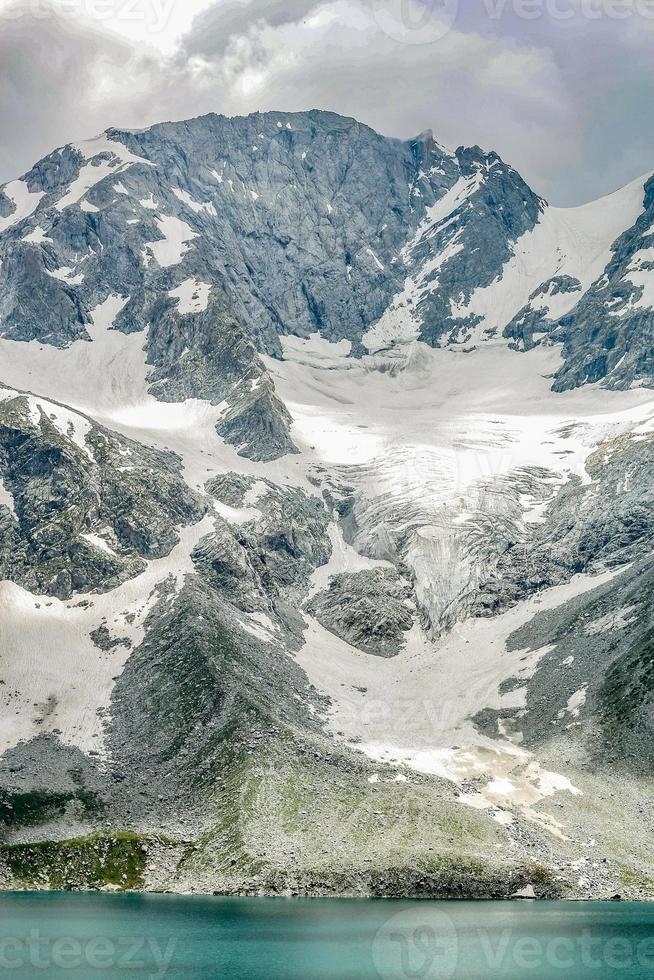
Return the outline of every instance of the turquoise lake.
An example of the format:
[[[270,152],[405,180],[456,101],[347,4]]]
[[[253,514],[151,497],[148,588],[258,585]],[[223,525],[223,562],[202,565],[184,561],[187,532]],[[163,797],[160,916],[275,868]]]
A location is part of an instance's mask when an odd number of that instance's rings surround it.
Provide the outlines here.
[[[429,980],[549,980],[553,978],[649,980],[654,976],[654,906],[628,903],[462,903],[367,900],[201,898],[166,896],[125,896],[21,893],[0,895],[0,976],[22,978],[140,978],[254,980]]]

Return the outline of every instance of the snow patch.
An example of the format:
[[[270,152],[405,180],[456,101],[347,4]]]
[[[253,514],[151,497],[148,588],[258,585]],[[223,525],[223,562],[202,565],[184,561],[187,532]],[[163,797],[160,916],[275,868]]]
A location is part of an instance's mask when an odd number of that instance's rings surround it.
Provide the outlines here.
[[[605,633],[623,629],[633,623],[637,610],[637,606],[629,606],[612,612],[586,625],[584,631],[587,636],[591,636],[600,635]]]
[[[586,683],[582,688],[571,695],[565,708],[558,712],[558,716],[559,720],[564,719],[566,715],[576,718],[579,716],[581,708],[586,704],[587,692],[588,685]]]
[[[114,294],[107,296],[107,299],[90,311],[90,315],[95,331],[90,331],[92,339],[96,339],[100,332],[103,332],[111,328],[115,319],[127,303],[128,299]]]
[[[111,139],[105,132],[97,138],[73,145],[73,149],[77,150],[87,162],[81,166],[79,176],[70,184],[67,193],[54,205],[59,212],[79,202],[91,188],[110,175],[120,173],[132,165],[139,164],[154,166],[150,161],[134,155],[119,140]]]
[[[101,536],[91,533],[80,534],[80,537],[85,540],[94,547],[104,552],[105,553],[115,557],[116,553]]]
[[[204,312],[208,307],[211,285],[200,281],[193,278],[189,278],[176,288],[168,293],[169,297],[179,300],[178,308],[179,314],[190,314]]]
[[[50,277],[57,279],[71,285],[80,285],[84,280],[84,274],[80,273],[76,275],[70,267],[62,267],[55,270],[45,270]]]
[[[201,203],[194,200],[188,192],[178,188],[173,188],[173,194],[197,214],[204,212],[216,217],[218,215],[214,206],[211,202],[207,202]]]
[[[199,237],[186,222],[176,217],[164,215],[155,219],[157,226],[164,238],[156,242],[146,243],[145,247],[146,253],[150,252],[161,267],[166,268],[179,264],[190,247],[190,242]]]
[[[16,513],[14,505],[14,498],[10,491],[6,489],[5,484],[0,476],[0,507],[4,506],[8,508],[12,515],[16,516]]]
[[[37,244],[53,243],[53,239],[47,236],[44,230],[38,225],[34,230],[25,236],[22,241],[26,243]]]
[[[14,212],[6,217],[0,217],[0,234],[21,221],[33,214],[44,195],[44,192],[30,192],[24,179],[19,179],[5,185],[1,189],[14,206]]]
[[[366,251],[372,258],[375,264],[379,270],[384,271],[385,269],[384,265],[381,262],[375,253],[372,249],[368,247]]]

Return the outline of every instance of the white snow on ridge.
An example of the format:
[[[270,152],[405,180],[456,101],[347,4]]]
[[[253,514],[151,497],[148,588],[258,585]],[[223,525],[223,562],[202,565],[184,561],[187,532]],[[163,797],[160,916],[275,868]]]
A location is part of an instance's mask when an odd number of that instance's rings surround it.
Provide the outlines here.
[[[211,517],[180,532],[180,543],[166,558],[150,562],[145,572],[109,593],[78,596],[68,603],[47,597],[36,597],[11,582],[0,582],[0,664],[5,685],[0,688],[0,753],[37,735],[57,729],[64,744],[104,753],[104,722],[97,709],[109,710],[116,675],[120,674],[132,650],[121,645],[112,651],[100,651],[88,635],[104,622],[114,637],[127,639],[136,647],[144,637],[144,622],[157,599],[156,585],[172,576],[177,590],[194,567],[190,555],[196,543],[212,529]],[[89,605],[79,606],[86,597]]]
[[[69,439],[91,458],[91,454],[86,442],[86,437],[91,430],[91,424],[88,419],[66,407],[39,396],[27,393],[19,389],[14,389],[3,384],[0,388],[0,402],[19,397],[26,399],[32,424],[38,427],[44,417],[52,424],[63,437]]]
[[[463,245],[459,243],[456,233],[443,248],[420,265],[405,281],[403,290],[395,297],[378,322],[363,335],[362,342],[370,353],[376,353],[398,344],[408,344],[417,339],[421,330],[421,324],[416,314],[418,304],[423,297],[438,287],[438,272],[444,264],[463,250]]]
[[[33,214],[45,192],[30,192],[24,179],[13,181],[1,188],[14,205],[15,209],[13,213],[6,217],[0,216],[0,234],[19,222]]]
[[[144,209],[149,210],[157,210],[158,206],[154,198],[152,193],[149,198],[139,200],[139,203]]]
[[[485,330],[502,330],[528,304],[554,321],[571,311],[594,282],[600,278],[611,258],[613,245],[620,235],[633,226],[643,209],[645,176],[602,199],[580,207],[564,209],[545,206],[535,227],[514,244],[514,255],[504,267],[500,276],[490,286],[477,288],[468,302],[451,300],[452,315],[462,321],[471,316],[480,317],[481,321],[475,329],[474,343],[486,340]],[[460,178],[452,188],[428,210],[412,241],[403,248],[400,257],[409,270],[404,286],[378,322],[363,336],[363,343],[372,353],[400,344],[410,343],[420,335],[421,323],[416,311],[421,299],[439,288],[438,270],[462,250],[457,232],[458,213],[484,180],[480,170],[471,177]],[[646,250],[629,274],[630,281],[643,288],[643,296],[631,305],[635,307],[654,307],[654,275],[641,267],[648,257]],[[449,229],[453,230],[442,249],[416,267],[413,257],[419,245]],[[530,298],[545,283],[560,275],[579,280],[581,288],[555,293],[552,288]]]
[[[378,322],[363,335],[362,343],[372,354],[398,344],[407,344],[417,339],[421,330],[421,323],[416,312],[420,300],[438,287],[438,272],[443,265],[463,250],[456,229],[443,247],[420,265],[416,265],[412,256],[420,245],[450,227],[455,228],[456,214],[479,187],[483,179],[482,172],[477,172],[473,176],[460,178],[444,196],[428,209],[412,240],[402,250],[399,256],[409,271],[401,292],[397,294]],[[382,265],[368,248],[382,270]]]
[[[108,554],[115,556],[115,552],[101,536],[91,533],[81,534],[80,537],[96,548]]]
[[[417,231],[415,242],[405,248],[405,253],[409,253],[416,243],[424,237],[431,237],[439,230],[439,226],[465,203],[479,188],[483,180],[483,173],[479,171],[472,176],[459,178],[449,191],[433,205],[427,209],[426,215]]]
[[[503,330],[519,311],[529,303],[529,298],[542,284],[555,277],[567,275],[580,281],[583,290],[536,297],[532,303],[533,308],[547,311],[548,318],[555,320],[571,311],[591,285],[600,278],[611,258],[611,247],[621,234],[632,227],[643,210],[644,200],[644,185],[648,177],[642,177],[603,199],[580,207],[563,209],[547,206],[534,229],[520,238],[514,246],[514,257],[505,265],[501,277],[489,286],[477,289],[468,304],[457,311],[461,319],[471,315],[483,317],[478,330],[493,328]]]
[[[631,297],[628,302],[610,310],[612,315],[619,316],[626,312],[636,309],[654,309],[654,269],[646,268],[654,263],[654,246],[646,244],[633,255],[624,279],[628,282],[642,290],[641,295],[636,299]],[[651,242],[653,238],[649,237],[646,242]]]
[[[263,516],[261,511],[255,508],[245,507],[239,508],[235,508],[213,497],[212,501],[216,512],[226,521],[230,524],[239,527],[253,522],[259,520]]]
[[[125,145],[117,140],[111,140],[106,133],[94,139],[75,144],[72,147],[81,154],[87,162],[81,167],[79,175],[70,185],[67,192],[55,205],[58,211],[63,211],[68,207],[80,202],[92,187],[111,174],[119,174],[130,166],[136,164],[155,166],[150,161],[132,154]],[[109,159],[99,159],[102,155]]]
[[[95,336],[93,330],[87,331],[91,334],[92,339],[96,339],[98,332],[102,332],[110,328],[113,324],[114,320],[128,302],[128,298],[121,297],[116,295],[110,295],[104,302],[90,311],[90,315],[95,331]]]
[[[628,279],[634,285],[642,289],[642,295],[636,300],[631,301],[629,305],[629,309],[654,309],[654,271],[647,271],[637,272],[633,271],[629,273]]]
[[[179,300],[178,308],[179,314],[189,314],[203,312],[208,308],[209,299],[211,291],[211,285],[192,278],[188,278],[180,286],[168,292],[169,297]]]

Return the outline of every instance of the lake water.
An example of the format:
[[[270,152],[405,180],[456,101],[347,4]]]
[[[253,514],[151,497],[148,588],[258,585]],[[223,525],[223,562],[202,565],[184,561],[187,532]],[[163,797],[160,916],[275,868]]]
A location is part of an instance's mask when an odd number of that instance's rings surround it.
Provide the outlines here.
[[[626,903],[461,903],[367,900],[213,898],[26,893],[0,895],[0,977],[13,978],[154,978],[158,980],[400,980],[554,980],[573,976],[575,980],[651,980],[654,976],[654,906]]]

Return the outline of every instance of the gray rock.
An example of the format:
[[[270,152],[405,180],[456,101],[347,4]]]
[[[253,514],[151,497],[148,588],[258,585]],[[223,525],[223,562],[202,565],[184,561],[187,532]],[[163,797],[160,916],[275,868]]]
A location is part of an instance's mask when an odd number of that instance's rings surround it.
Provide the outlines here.
[[[268,489],[259,496],[254,506],[260,515],[237,529],[220,519],[216,520],[214,532],[199,543],[192,556],[200,573],[238,608],[251,612],[269,610],[279,601],[297,602],[313,571],[328,562],[331,552],[331,544],[327,532],[329,517],[322,501],[294,488],[281,489],[268,483]],[[207,483],[207,490],[222,499],[243,499],[244,478],[228,475]]]
[[[149,449],[79,417],[78,422],[88,424],[84,450],[76,443],[74,433],[63,434],[41,407],[37,422],[33,420],[27,396],[18,395],[0,403],[0,478],[13,497],[14,514],[4,507],[0,513],[0,527],[6,532],[0,540],[0,574],[34,592],[66,599],[75,593],[111,589],[144,569],[144,559],[160,558],[168,554],[179,540],[177,527],[200,520],[206,507],[182,480],[180,460],[172,454]],[[101,541],[97,544],[84,535],[95,535]]]
[[[394,569],[379,568],[358,573],[336,575],[331,578],[328,589],[314,596],[306,608],[325,628],[358,649],[377,656],[386,657],[396,656],[401,650],[405,640],[405,634],[413,627],[415,606],[412,600],[413,591],[410,585],[401,579]]]

